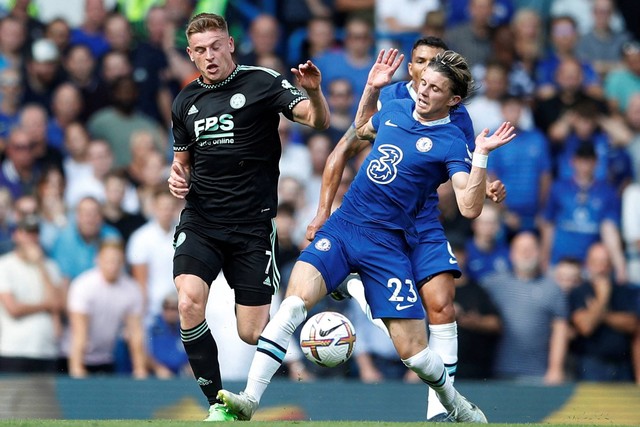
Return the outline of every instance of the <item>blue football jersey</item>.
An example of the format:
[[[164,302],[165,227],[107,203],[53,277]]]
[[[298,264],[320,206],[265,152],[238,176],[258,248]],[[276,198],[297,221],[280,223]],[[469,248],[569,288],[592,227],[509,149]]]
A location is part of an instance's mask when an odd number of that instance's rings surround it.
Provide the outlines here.
[[[439,200],[437,191],[429,195],[422,210],[418,213],[416,221],[416,227],[422,241],[446,241],[443,228],[439,220],[439,211],[438,206]],[[410,99],[415,103],[417,95],[412,86],[412,81],[407,82],[397,82],[383,88],[380,93],[378,105],[379,109],[384,105],[395,99]],[[465,106],[461,104],[459,107],[450,113],[450,121],[463,132],[468,149],[473,152],[475,148],[475,139],[473,129],[473,123]]]
[[[469,173],[471,166],[471,156],[467,149],[463,132],[451,122],[449,117],[423,125],[413,117],[414,105],[413,100],[402,99],[386,102],[380,111],[373,116],[372,123],[377,132],[377,136],[369,153],[336,214],[348,221],[371,227],[404,230],[409,243],[413,245],[417,242],[417,233],[415,225],[415,218],[422,209],[428,196],[435,193],[437,187],[459,171]]]

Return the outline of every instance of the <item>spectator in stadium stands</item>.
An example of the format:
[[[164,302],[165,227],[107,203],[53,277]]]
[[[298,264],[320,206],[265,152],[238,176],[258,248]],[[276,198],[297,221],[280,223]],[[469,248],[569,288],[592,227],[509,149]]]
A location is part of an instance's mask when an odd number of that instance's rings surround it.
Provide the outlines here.
[[[572,290],[583,283],[582,264],[578,259],[570,257],[566,257],[560,259],[553,269],[552,276],[554,281],[561,289],[564,293],[568,296]]]
[[[625,31],[619,30],[612,27],[611,22],[612,17],[615,10],[615,1],[611,0],[594,0],[591,4],[591,10],[593,17],[593,27],[586,33],[582,35],[578,43],[577,50],[578,57],[590,60],[599,76],[603,78],[612,70],[621,66],[621,57],[622,47],[624,43],[630,40],[630,34]]]
[[[84,5],[84,19],[81,25],[77,28],[73,28],[71,34],[71,45],[82,44],[89,46],[95,58],[100,58],[109,50],[109,46],[103,32],[104,24],[107,17],[107,11],[103,0],[85,0]]]
[[[424,20],[420,33],[421,37],[425,37],[430,36],[439,38],[444,40],[446,24],[446,19],[445,12],[441,9],[437,9],[427,13]]]
[[[82,273],[94,267],[99,247],[104,240],[114,240],[121,241],[122,237],[116,229],[104,223],[101,204],[94,198],[88,197],[80,200],[75,209],[75,216],[61,232],[55,241],[50,255],[57,263],[67,283],[74,279]]]
[[[160,313],[156,315],[151,326],[147,328],[147,344],[149,356],[150,370],[157,378],[165,379],[177,376],[193,375],[184,346],[181,344],[178,308],[178,298],[175,289],[174,289],[162,299],[162,304]]]
[[[18,121],[18,114],[20,106],[22,86],[20,73],[14,67],[7,67],[0,70],[0,137],[6,139],[12,127],[16,125]]]
[[[514,380],[522,382],[555,385],[563,382],[565,378],[564,366],[568,344],[568,307],[566,298],[559,287],[547,277],[541,274],[540,264],[541,256],[539,243],[536,235],[530,232],[522,232],[514,237],[511,245],[510,256],[512,271],[487,276],[480,284],[487,291],[497,307],[502,319],[502,333],[494,363],[494,372],[497,378]]]
[[[147,375],[147,358],[144,342],[145,333],[142,320],[143,314],[143,298],[139,288],[133,279],[124,272],[124,251],[120,242],[106,241],[101,243],[97,257],[97,266],[85,272],[72,281],[69,290],[67,308],[69,319],[69,339],[63,346],[63,352],[68,358],[68,374],[75,378],[83,378],[95,373],[114,373],[114,352],[116,341],[124,329],[133,368],[133,377],[144,379]]]
[[[607,110],[605,103],[594,98],[587,94],[584,89],[584,75],[580,63],[574,58],[565,58],[560,60],[556,70],[555,79],[558,89],[555,94],[551,98],[544,100],[538,100],[534,108],[534,118],[537,126],[546,133],[551,143],[562,142],[565,135],[561,129],[567,125],[564,121],[569,119],[567,115],[569,108],[586,101],[590,100],[597,103],[599,112],[606,112]]]
[[[335,26],[331,18],[325,17],[313,17],[306,25],[306,36],[302,43],[301,48],[299,52],[287,52],[292,64],[297,64],[305,58],[311,58],[318,57],[323,54],[338,47],[338,43]]]
[[[353,117],[352,112],[355,102],[355,98],[350,81],[345,78],[337,78],[329,83],[328,88],[327,100],[331,115],[330,127],[326,131],[330,136],[334,147],[340,139],[346,132],[353,122]]]
[[[70,47],[63,59],[63,66],[66,76],[66,80],[75,86],[80,90],[83,100],[83,108],[81,112],[81,120],[83,124],[89,117],[106,103],[107,95],[103,85],[100,84],[97,74],[97,70],[96,59],[90,49],[86,45],[78,44]]]
[[[52,97],[52,104],[51,106],[52,114],[48,121],[47,128],[47,143],[64,154],[64,135],[66,127],[71,123],[79,120],[83,107],[83,101],[81,91],[70,83],[61,83],[54,91]]]
[[[167,187],[159,187],[153,195],[153,217],[145,224],[132,233],[126,248],[126,260],[131,269],[131,274],[140,287],[145,301],[144,320],[147,327],[151,325],[155,317],[161,313],[163,305],[163,298],[169,293],[177,294],[172,278],[173,242],[173,232],[178,221],[180,209],[184,204],[171,195]]]
[[[81,199],[85,197],[94,197],[101,203],[105,201],[104,180],[107,173],[111,170],[113,163],[113,154],[107,142],[103,140],[93,140],[88,144],[86,157],[87,161],[90,166],[91,174],[83,175],[81,180],[69,180],[65,190],[65,201],[69,209],[73,210]]]
[[[623,67],[619,69],[613,70],[608,74],[605,80],[605,95],[611,109],[616,112],[625,113],[630,99],[632,95],[640,92],[640,41],[635,40],[624,43],[622,49]]]
[[[41,373],[55,373],[58,350],[58,341],[61,331],[60,315],[64,306],[61,275],[59,269],[51,259],[47,258],[38,241],[39,221],[35,215],[31,215],[18,222],[13,234],[16,249],[0,257],[0,326],[2,332],[0,336],[0,372]]]
[[[243,49],[243,42],[239,46],[239,50],[236,54],[237,63],[245,65],[256,65],[258,58],[264,55],[278,53],[279,44],[281,35],[279,23],[277,19],[273,16],[268,14],[260,14],[253,19],[248,30],[248,38],[246,48]]]
[[[608,249],[611,256],[617,281],[623,283],[627,281],[626,265],[619,228],[620,220],[620,201],[615,189],[603,181],[595,179],[596,153],[592,143],[583,143],[576,150],[573,156],[574,175],[568,179],[557,180],[553,183],[542,218],[542,260],[545,267],[552,266],[565,256],[575,257],[584,263],[588,247],[598,241],[602,241]]]
[[[617,190],[619,195],[624,186],[633,179],[633,172],[630,155],[624,147],[620,147],[616,140],[619,127],[625,127],[621,120],[612,119],[599,111],[596,103],[586,100],[571,107],[554,129],[554,136],[562,138],[560,144],[556,144],[555,150],[556,154],[555,163],[556,177],[560,179],[570,178],[573,174],[572,158],[578,146],[584,143],[589,143],[593,144],[597,157],[594,175],[597,180],[605,181]],[[624,134],[625,139],[629,136]]]
[[[363,92],[369,71],[375,60],[372,54],[374,43],[374,32],[369,22],[360,18],[350,18],[345,27],[344,48],[340,49],[329,51],[316,58],[311,58],[323,73],[322,80],[322,88],[324,93],[328,93],[328,83],[337,78],[347,78],[351,83],[353,92],[358,94]],[[356,105],[352,111],[352,115],[355,115]]]
[[[42,105],[36,104],[25,104],[21,110],[19,116],[19,125],[28,135],[30,140],[34,145],[34,155],[38,166],[42,169],[50,167],[63,168],[63,157],[61,151],[49,143],[47,135],[47,128],[48,118],[47,111]]]
[[[549,36],[551,47],[548,53],[541,58],[536,70],[537,97],[543,100],[553,97],[560,89],[555,82],[556,71],[563,59],[572,58],[578,62],[583,74],[583,83],[585,92],[596,99],[601,99],[603,96],[602,86],[599,77],[591,63],[587,60],[577,58],[576,53],[577,44],[579,40],[579,36],[575,20],[569,16],[557,16],[552,18],[550,25]]]
[[[35,190],[35,186],[39,176],[40,170],[36,163],[35,152],[35,144],[30,139],[26,131],[20,128],[13,128],[8,137],[5,150],[5,157],[1,164],[0,175],[0,187],[6,188],[10,191],[11,195],[14,200],[25,194],[33,194]]]
[[[24,79],[24,88],[22,100],[22,104],[35,103],[43,105],[48,109],[50,108],[53,92],[63,79],[60,54],[56,45],[50,39],[39,39],[34,42],[26,59],[26,63]]]
[[[469,21],[448,28],[445,32],[445,40],[450,48],[463,55],[472,67],[477,64],[485,63],[491,55],[491,17],[493,12],[494,0],[469,0]]]
[[[626,250],[626,254],[628,265],[629,281],[636,285],[640,285],[640,184],[638,181],[625,188],[622,194],[622,222],[621,231]]]
[[[40,219],[40,243],[47,254],[50,253],[56,238],[61,231],[68,223],[67,207],[64,201],[64,192],[66,184],[64,175],[58,168],[50,168],[43,171],[41,176],[37,184],[37,197]]]
[[[88,149],[90,142],[89,134],[84,126],[79,121],[68,125],[65,131],[65,137],[64,144],[66,156],[63,161],[63,168],[64,174],[68,182],[72,182],[81,181],[83,178],[92,174],[92,168],[88,160]]]
[[[496,349],[502,330],[502,324],[499,312],[487,292],[474,280],[470,279],[467,270],[467,255],[463,246],[453,247],[453,252],[463,273],[461,277],[455,279],[455,300],[454,304],[458,334],[458,360],[456,376],[467,379],[493,379],[493,363],[495,359]]]
[[[288,0],[282,0],[280,8],[280,22],[282,23],[285,37],[288,38],[298,30],[308,27],[310,23],[318,19],[325,19],[332,23],[334,11],[333,9],[335,1],[330,0],[312,0],[308,1]],[[305,53],[300,56],[300,61],[313,56],[309,56]],[[292,66],[297,64],[299,61],[296,61]]]
[[[281,117],[278,127],[278,131],[282,147],[282,153],[279,165],[280,173],[280,177],[292,177],[296,179],[300,182],[306,182],[311,176],[312,172],[310,151],[306,145],[297,140],[294,127],[291,122],[283,117]]]
[[[494,204],[489,203],[485,203],[482,212],[477,218],[472,221],[471,225],[473,232],[473,236],[467,240],[465,245],[466,261],[466,272],[470,280],[480,282],[487,276],[494,273],[504,273],[508,271],[510,267],[509,258],[509,247],[506,240],[500,208]]]
[[[474,134],[479,134],[483,129],[487,128],[491,130],[497,129],[503,120],[501,108],[501,99],[505,96],[509,94],[509,69],[503,64],[496,61],[492,61],[487,63],[484,69],[485,73],[481,85],[481,92],[475,95],[468,103],[467,109],[473,122]],[[531,111],[527,105],[523,104],[521,108],[520,120],[517,124],[520,129],[528,130],[532,128],[533,124],[533,119]]]
[[[118,230],[123,238],[125,246],[133,233],[139,228],[145,224],[147,220],[143,215],[139,213],[139,203],[135,189],[126,178],[125,174],[120,170],[111,170],[104,176],[104,194],[105,198],[102,211],[104,217],[105,223],[112,226]],[[136,209],[130,209],[132,207],[132,202],[135,203]],[[131,202],[127,202],[128,198]]]
[[[570,304],[571,322],[577,333],[574,349],[576,360],[576,379],[588,381],[634,381],[634,376],[631,360],[631,340],[639,324],[638,289],[625,283],[615,283],[613,278],[610,258],[606,247],[601,243],[595,243],[589,248],[585,264],[587,276],[587,281],[572,291],[569,300]]]
[[[160,141],[165,141],[167,137],[157,122],[148,116],[136,110],[136,106],[138,98],[138,92],[136,84],[132,77],[127,76],[117,78],[111,86],[111,94],[112,106],[105,107],[97,111],[89,120],[87,126],[90,133],[94,138],[106,140],[111,147],[114,155],[114,167],[118,168],[125,167],[131,160],[129,145],[130,138],[133,133],[140,130],[148,130],[154,133],[158,145],[165,145]]]
[[[46,24],[44,31],[44,37],[53,41],[59,51],[62,55],[66,54],[70,46],[71,38],[71,27],[64,18],[55,18]]]
[[[541,212],[548,195],[552,179],[551,170],[551,158],[549,144],[543,133],[536,129],[525,130],[520,127],[520,119],[524,105],[524,100],[516,96],[506,96],[501,99],[501,115],[504,120],[516,124],[518,135],[518,145],[514,147],[508,146],[492,155],[488,164],[488,172],[492,179],[499,177],[507,189],[508,195],[503,204],[504,209],[503,213],[504,221],[511,235],[524,230],[533,231],[537,229],[537,217]]]
[[[629,134],[626,148],[631,157],[634,172],[635,182],[640,182],[640,91],[630,97],[628,106],[624,115],[625,122]]]
[[[12,215],[13,201],[10,193],[6,188],[0,187],[0,256],[8,252],[13,248],[12,233],[14,226],[12,219]]]
[[[163,7],[155,6],[150,8],[144,23],[146,30],[146,37],[138,42],[132,60],[133,69],[139,91],[139,98],[137,106],[140,110],[168,128],[171,122],[171,112],[172,94],[168,77],[168,60],[163,48],[163,43],[167,33],[167,25],[168,19],[166,11]]]
[[[138,199],[140,203],[140,212],[147,218],[153,217],[153,203],[154,195],[158,187],[165,186],[165,182],[169,175],[168,165],[165,157],[157,151],[151,151],[149,155],[143,171],[142,182],[137,188]]]
[[[129,147],[131,160],[124,169],[128,180],[137,188],[143,181],[144,169],[151,152],[158,150],[153,133],[147,130],[140,130],[132,133],[129,142]]]
[[[24,55],[25,45],[27,38],[26,30],[21,21],[11,16],[5,16],[0,21],[0,68],[10,67],[19,70],[23,68],[24,64]]]

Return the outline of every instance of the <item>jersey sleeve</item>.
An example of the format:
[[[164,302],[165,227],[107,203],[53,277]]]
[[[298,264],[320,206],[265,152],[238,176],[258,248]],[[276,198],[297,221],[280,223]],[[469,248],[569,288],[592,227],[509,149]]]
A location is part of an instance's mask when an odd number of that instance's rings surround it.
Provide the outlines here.
[[[456,140],[452,145],[446,162],[448,172],[450,179],[455,173],[461,172],[470,173],[471,167],[471,152],[462,135],[459,135]]]
[[[475,139],[473,123],[471,118],[465,106],[460,104],[450,115],[452,121],[463,133],[466,140],[468,146],[471,152],[475,151]]]
[[[309,98],[303,92],[293,85],[283,76],[278,74],[274,71],[271,71],[276,74],[270,87],[269,92],[269,96],[273,101],[273,105],[278,112],[282,112],[289,120],[293,120],[293,115],[292,110],[298,103]]]
[[[171,128],[173,136],[173,151],[176,152],[187,151],[192,143],[186,128],[182,119],[182,107],[177,98],[172,107],[172,121]]]

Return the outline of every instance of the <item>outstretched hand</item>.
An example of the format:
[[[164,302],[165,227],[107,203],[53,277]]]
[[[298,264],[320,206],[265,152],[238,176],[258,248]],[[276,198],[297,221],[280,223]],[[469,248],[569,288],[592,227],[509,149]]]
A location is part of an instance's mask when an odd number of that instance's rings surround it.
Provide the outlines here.
[[[488,138],[489,129],[484,129],[476,138],[476,149],[475,151],[481,154],[486,154],[512,141],[516,137],[514,125],[513,127],[510,122],[503,122],[497,130]]]
[[[377,58],[369,73],[367,83],[377,89],[380,89],[390,83],[394,74],[401,64],[404,58],[404,54],[398,55],[398,49],[390,49],[387,53],[383,48],[379,53]]]
[[[319,68],[308,59],[305,63],[299,64],[298,68],[291,68],[291,72],[295,75],[301,87],[308,91],[311,90],[318,90],[320,86],[321,80],[321,74]]]

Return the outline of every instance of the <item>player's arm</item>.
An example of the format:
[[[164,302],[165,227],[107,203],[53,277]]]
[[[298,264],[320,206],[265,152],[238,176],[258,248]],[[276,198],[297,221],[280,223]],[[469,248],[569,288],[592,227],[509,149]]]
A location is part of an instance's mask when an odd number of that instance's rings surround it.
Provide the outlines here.
[[[87,314],[71,311],[69,315],[70,333],[71,331],[70,347],[68,359],[68,366],[70,377],[80,378],[88,375],[84,362],[84,356],[88,340],[89,328],[89,318]]]
[[[291,69],[292,73],[296,76],[299,84],[306,92],[309,99],[299,102],[292,110],[294,121],[306,125],[315,129],[323,130],[328,128],[330,124],[330,116],[328,104],[321,90],[321,74],[319,69],[309,60],[307,62]]]
[[[495,149],[510,142],[515,137],[514,128],[509,122],[504,122],[491,137],[487,137],[488,129],[485,129],[476,139],[476,148],[474,152],[471,171],[469,174],[462,172],[455,173],[451,178],[458,206],[461,213],[464,217],[472,219],[477,217],[481,213],[486,193],[487,185],[486,183],[487,179],[486,168],[489,153]]]
[[[354,157],[370,145],[369,142],[358,139],[356,135],[355,127],[353,124],[342,137],[336,146],[327,158],[323,172],[321,185],[320,198],[316,214],[313,220],[309,223],[305,237],[311,242],[314,238],[317,231],[326,221],[330,215],[335,196],[339,187],[344,170],[348,160]]]
[[[174,156],[170,171],[170,175],[168,179],[169,187],[171,194],[180,199],[184,199],[189,192],[191,172],[190,153],[187,151],[174,151]]]
[[[379,52],[378,56],[369,73],[363,94],[360,99],[356,115],[355,122],[356,133],[358,138],[366,140],[371,140],[375,139],[376,133],[375,129],[371,122],[371,117],[377,112],[380,90],[385,86],[390,83],[395,72],[399,67],[405,57],[401,53],[398,57],[398,49],[391,49],[386,54],[384,49]]]

